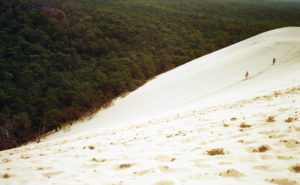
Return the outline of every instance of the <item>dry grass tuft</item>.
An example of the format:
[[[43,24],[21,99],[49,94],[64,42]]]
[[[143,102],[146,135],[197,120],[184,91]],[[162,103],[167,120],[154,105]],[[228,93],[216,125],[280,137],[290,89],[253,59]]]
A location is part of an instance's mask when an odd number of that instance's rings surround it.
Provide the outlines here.
[[[269,116],[267,120],[265,121],[270,122],[275,122],[275,120],[274,116]]]
[[[90,150],[94,150],[96,148],[94,146],[90,146],[88,147]]]
[[[9,178],[11,176],[8,174],[4,174],[3,177],[5,179]]]
[[[224,149],[222,148],[217,148],[215,149],[214,149],[206,151],[208,155],[212,156],[217,155],[224,155],[225,153],[224,154]]]

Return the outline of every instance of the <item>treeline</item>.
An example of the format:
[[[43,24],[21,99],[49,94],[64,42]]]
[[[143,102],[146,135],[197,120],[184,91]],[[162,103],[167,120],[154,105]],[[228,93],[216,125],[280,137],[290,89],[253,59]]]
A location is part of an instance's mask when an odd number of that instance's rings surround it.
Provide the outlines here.
[[[152,77],[201,56],[265,31],[279,27],[300,25],[300,8],[299,3],[275,3],[246,1],[242,2],[235,1],[181,0],[166,1],[162,0],[117,0],[113,1],[101,0],[58,0],[38,1],[22,0],[6,1],[2,0],[0,6],[0,150],[15,147],[30,140],[36,139],[48,131],[60,128],[62,124],[69,123],[92,114],[100,108],[108,105],[111,100],[120,95],[136,89]]]

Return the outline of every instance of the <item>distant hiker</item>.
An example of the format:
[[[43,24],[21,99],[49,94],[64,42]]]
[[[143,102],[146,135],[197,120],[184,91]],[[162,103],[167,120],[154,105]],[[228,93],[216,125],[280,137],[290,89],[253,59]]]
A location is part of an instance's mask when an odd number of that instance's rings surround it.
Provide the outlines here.
[[[276,61],[276,59],[274,57],[273,60],[272,65],[274,65]]]
[[[249,75],[248,70],[245,75],[245,79],[246,81]]]

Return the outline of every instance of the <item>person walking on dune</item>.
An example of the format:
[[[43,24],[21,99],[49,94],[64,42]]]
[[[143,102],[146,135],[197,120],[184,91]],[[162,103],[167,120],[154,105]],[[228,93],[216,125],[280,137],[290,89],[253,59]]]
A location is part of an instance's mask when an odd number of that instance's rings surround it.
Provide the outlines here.
[[[245,79],[246,81],[249,75],[248,70],[245,75]]]
[[[272,65],[274,65],[276,61],[276,59],[274,57],[273,60]]]

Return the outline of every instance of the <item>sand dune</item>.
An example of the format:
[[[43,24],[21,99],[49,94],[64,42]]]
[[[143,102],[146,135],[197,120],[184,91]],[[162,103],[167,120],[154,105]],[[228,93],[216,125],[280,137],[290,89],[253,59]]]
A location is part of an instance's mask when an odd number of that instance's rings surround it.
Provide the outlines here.
[[[7,185],[89,184],[118,185],[140,184],[151,185],[195,184],[226,185],[257,185],[300,185],[300,32],[300,28],[284,28],[267,32],[201,58],[159,76],[123,99],[117,100],[113,106],[107,110],[101,111],[89,122],[79,123],[67,131],[61,131],[40,143],[32,143],[21,147],[0,152],[0,184]],[[243,75],[247,69],[250,73],[249,80],[243,80]],[[271,65],[272,57],[276,57],[277,61],[276,65]]]
[[[127,96],[119,99],[115,101],[113,106],[107,109],[99,111],[92,119],[80,123],[73,126],[69,129],[53,134],[46,139],[49,140],[84,133],[114,126],[136,123],[161,116],[171,115],[177,112],[181,112],[188,111],[195,108],[203,108],[214,105],[226,103],[272,92],[272,91],[284,88],[292,87],[299,82],[300,56],[300,28],[291,27],[275,30],[261,34],[213,53],[190,62],[166,73],[162,74]],[[249,71],[249,80],[244,81],[244,74]],[[276,65],[271,65],[273,57],[277,60]]]

